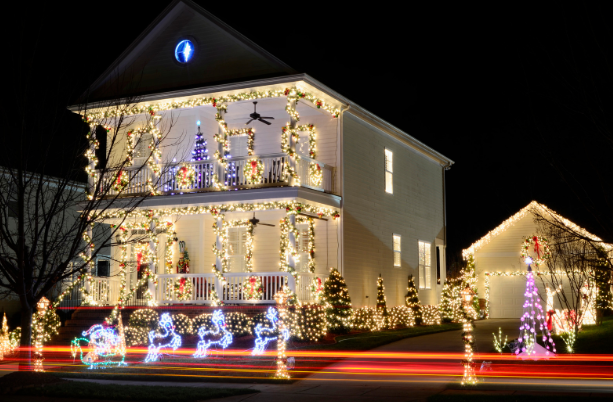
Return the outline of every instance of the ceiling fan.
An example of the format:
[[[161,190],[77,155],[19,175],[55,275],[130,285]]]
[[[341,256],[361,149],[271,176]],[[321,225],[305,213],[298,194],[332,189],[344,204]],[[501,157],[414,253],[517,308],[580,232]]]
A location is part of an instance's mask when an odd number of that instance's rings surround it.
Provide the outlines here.
[[[274,227],[276,225],[265,223],[260,223],[260,220],[255,217],[255,211],[253,217],[253,218],[248,221],[255,227],[259,224],[262,225]]]
[[[253,120],[257,120],[265,124],[270,125],[271,125],[271,123],[263,119],[274,119],[274,117],[262,117],[256,110],[257,101],[255,101],[254,103],[253,101],[254,107],[254,113],[253,113],[249,115],[251,119],[246,123],[245,124],[247,125],[253,121]]]

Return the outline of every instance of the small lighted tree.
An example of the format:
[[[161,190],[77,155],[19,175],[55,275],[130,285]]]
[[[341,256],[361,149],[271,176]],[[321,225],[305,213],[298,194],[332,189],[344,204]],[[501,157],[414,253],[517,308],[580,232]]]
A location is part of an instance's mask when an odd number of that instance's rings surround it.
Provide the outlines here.
[[[348,289],[344,279],[340,273],[336,268],[331,268],[329,278],[325,281],[323,293],[323,297],[325,302],[326,317],[330,331],[336,333],[343,333],[348,332],[351,327],[351,319],[352,315],[351,300],[348,293]]]
[[[412,275],[409,275],[408,278],[407,293],[405,297],[405,302],[408,308],[412,308],[415,319],[416,325],[421,324],[422,319],[421,310],[421,306],[418,295],[418,291],[417,289]]]
[[[451,280],[445,281],[441,295],[441,300],[439,305],[439,309],[444,320],[455,322],[460,322],[462,318],[462,306],[460,294],[461,292],[461,283],[453,279]]]
[[[385,289],[383,279],[380,274],[377,280],[377,305],[376,303],[377,323],[378,329],[383,329],[388,327],[389,323],[387,307],[385,293]]]
[[[200,161],[209,159],[207,148],[206,149],[207,142],[204,138],[200,130],[200,126],[198,123],[198,131],[195,136],[195,143],[194,148],[192,152],[192,161]]]

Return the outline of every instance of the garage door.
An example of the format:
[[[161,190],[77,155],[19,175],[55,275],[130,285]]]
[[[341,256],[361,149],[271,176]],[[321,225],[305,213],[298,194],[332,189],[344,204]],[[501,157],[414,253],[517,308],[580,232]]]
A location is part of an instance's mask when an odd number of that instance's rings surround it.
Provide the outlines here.
[[[490,277],[490,318],[520,318],[523,313],[524,296],[526,284],[526,276],[520,276],[506,277],[496,276]]]

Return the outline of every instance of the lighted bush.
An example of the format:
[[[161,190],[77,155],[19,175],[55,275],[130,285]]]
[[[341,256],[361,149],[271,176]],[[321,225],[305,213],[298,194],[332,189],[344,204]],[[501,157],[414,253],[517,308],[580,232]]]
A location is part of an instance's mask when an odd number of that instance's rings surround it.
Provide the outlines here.
[[[237,337],[251,334],[252,321],[246,314],[239,312],[232,312],[225,315],[226,329],[233,334],[233,336]]]
[[[292,338],[298,340],[318,341],[324,337],[327,332],[326,312],[324,307],[318,304],[307,304],[295,307],[289,309],[290,331]]]
[[[352,325],[353,329],[371,331],[376,329],[375,314],[375,309],[367,307],[363,307],[353,311],[352,320]]]
[[[212,328],[212,314],[204,313],[203,313],[192,319],[192,324],[195,334],[201,327],[205,326],[208,331]]]
[[[148,332],[142,328],[132,327],[124,327],[124,331],[126,340],[126,345],[128,346],[143,345],[147,345],[149,341],[148,338]]]
[[[414,313],[412,309],[406,306],[397,306],[389,309],[389,328],[393,329],[396,328],[410,327],[415,325],[415,318]]]
[[[421,306],[422,324],[425,325],[437,325],[441,324],[441,315],[438,306],[426,305]]]
[[[175,332],[181,335],[192,335],[196,333],[197,329],[195,331],[192,320],[187,316],[183,314],[175,314],[177,315],[172,315],[173,323],[175,326]]]
[[[130,315],[128,324],[130,328],[138,328],[143,329],[148,331],[158,329],[159,315],[156,311],[149,309],[140,309],[135,311]]]

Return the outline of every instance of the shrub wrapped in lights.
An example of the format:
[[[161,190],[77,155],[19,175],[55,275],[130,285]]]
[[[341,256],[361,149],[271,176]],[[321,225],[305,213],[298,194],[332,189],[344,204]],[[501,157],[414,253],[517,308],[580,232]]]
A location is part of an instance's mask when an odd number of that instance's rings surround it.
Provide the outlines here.
[[[159,315],[156,311],[149,309],[140,309],[135,311],[130,315],[128,327],[125,328],[126,343],[130,346],[148,344],[148,332],[158,329]]]
[[[225,318],[226,328],[233,336],[237,337],[252,334],[251,329],[252,325],[252,321],[246,314],[239,312],[226,313]]]
[[[343,333],[348,332],[351,327],[351,319],[352,313],[351,304],[351,300],[348,294],[347,286],[344,279],[336,268],[331,268],[329,277],[324,284],[324,297],[326,312],[326,318],[330,331],[336,333]]]
[[[422,324],[425,325],[441,325],[441,315],[438,306],[426,305],[421,306]]]
[[[318,304],[304,304],[295,307],[291,307],[288,312],[290,331],[291,336],[295,339],[300,340],[307,340],[313,342],[321,340],[326,335],[327,331],[326,311],[324,307]]]
[[[175,326],[175,332],[180,335],[193,335],[197,332],[194,328],[192,320],[187,316],[183,314],[173,314],[172,319]]]
[[[352,325],[354,329],[365,331],[371,331],[376,330],[377,326],[375,318],[376,314],[375,309],[368,307],[363,307],[353,311],[352,320]]]
[[[415,326],[415,319],[414,315],[413,310],[405,306],[397,306],[389,309],[389,328],[393,329],[397,328],[410,327]]]
[[[421,310],[421,306],[418,295],[418,292],[412,275],[408,275],[407,293],[405,297],[405,302],[406,306],[412,309],[416,324],[418,325],[421,324],[422,319]]]

